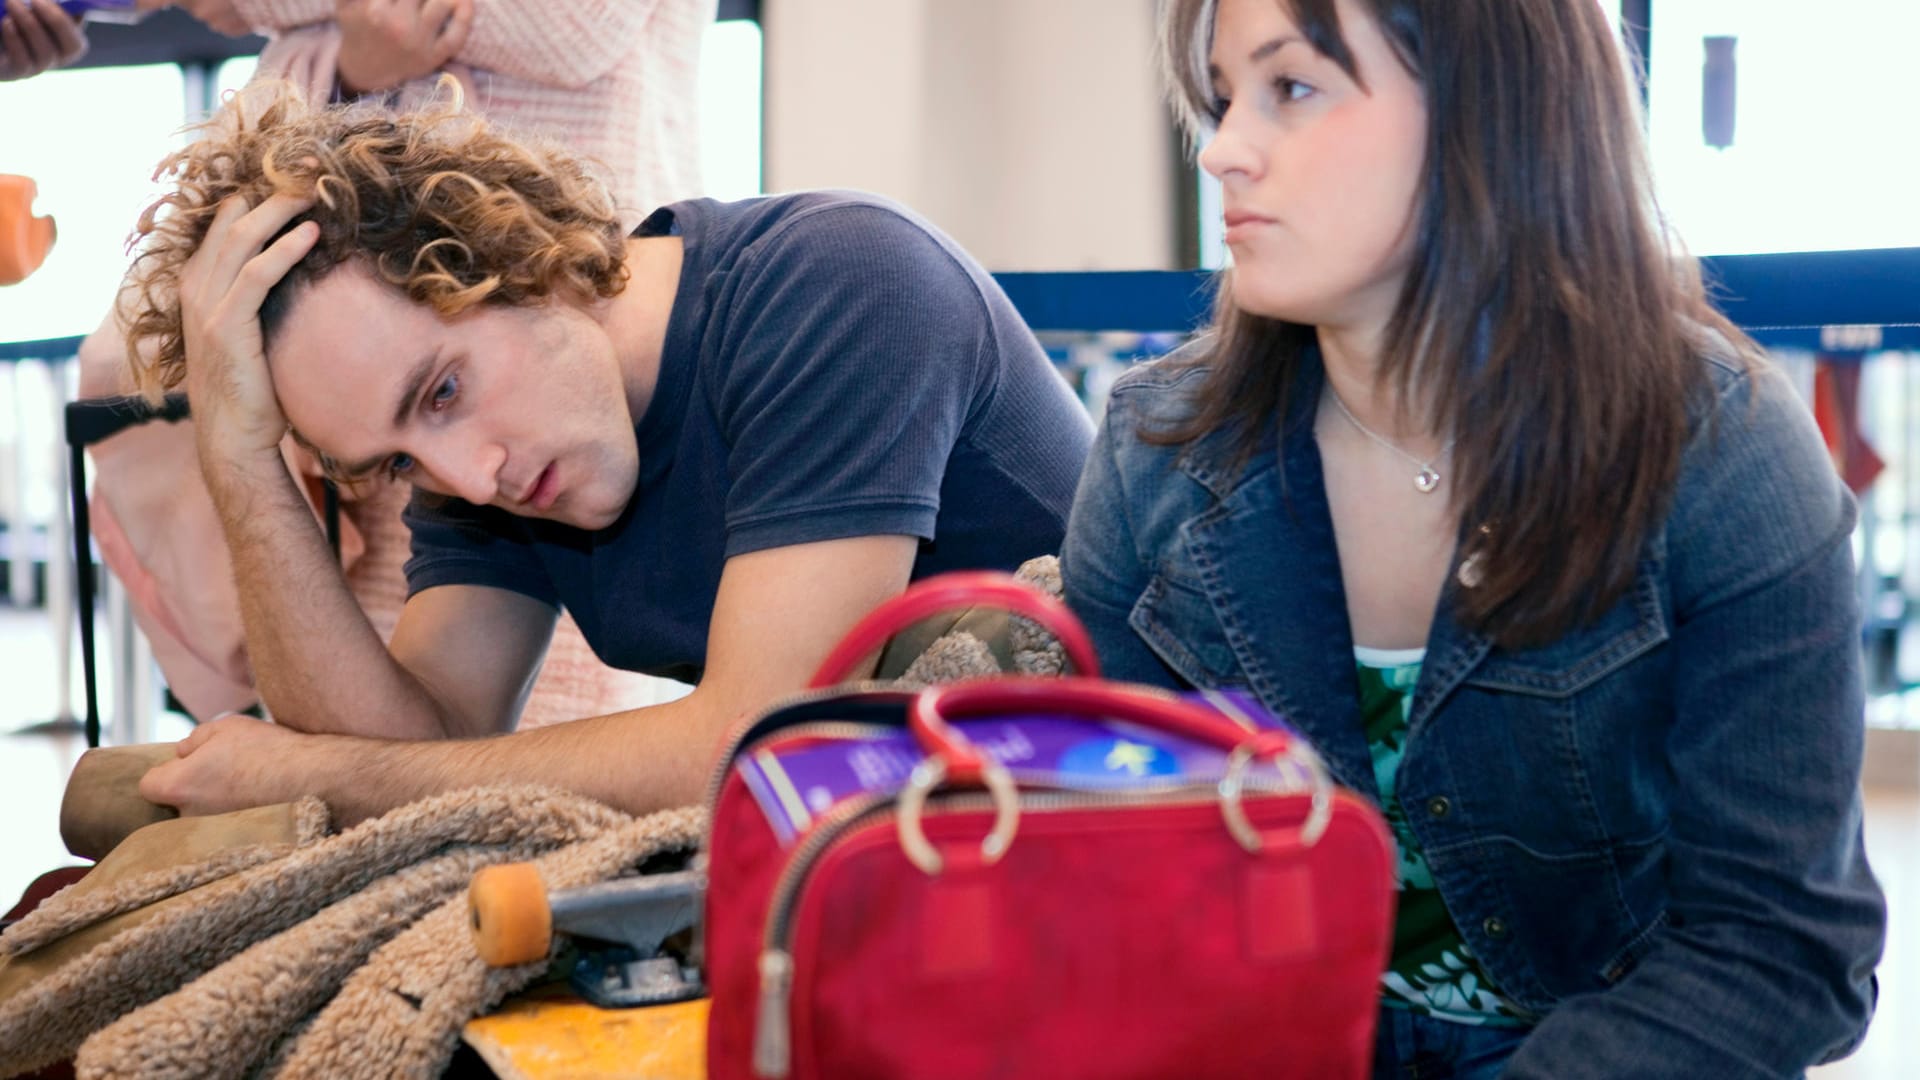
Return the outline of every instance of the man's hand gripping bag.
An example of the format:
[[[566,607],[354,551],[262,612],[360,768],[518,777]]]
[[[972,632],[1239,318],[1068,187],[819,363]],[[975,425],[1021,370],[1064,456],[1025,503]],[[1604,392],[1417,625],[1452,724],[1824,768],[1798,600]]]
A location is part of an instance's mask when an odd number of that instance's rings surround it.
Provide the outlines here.
[[[712,993],[707,1069],[713,1080],[941,1077],[1366,1077],[1370,1064],[1379,976],[1388,955],[1394,890],[1390,839],[1377,811],[1331,783],[1314,750],[1248,696],[1231,691],[1186,695],[1100,680],[1087,634],[1060,602],[994,573],[935,577],[872,613],[838,648],[814,683],[828,687],[904,625],[938,612],[991,602],[1039,622],[1060,637],[1079,677],[989,679],[913,692],[876,683],[812,691],[748,721],[730,739],[713,777],[704,958]]]

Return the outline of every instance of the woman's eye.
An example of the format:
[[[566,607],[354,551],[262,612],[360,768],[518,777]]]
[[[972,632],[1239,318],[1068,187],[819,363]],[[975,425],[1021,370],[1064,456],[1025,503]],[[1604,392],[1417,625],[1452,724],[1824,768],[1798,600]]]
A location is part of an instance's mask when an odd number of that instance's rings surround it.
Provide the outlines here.
[[[457,374],[449,374],[437,387],[431,399],[430,406],[436,411],[443,409],[455,398],[458,392],[459,384]]]
[[[1285,77],[1277,78],[1273,85],[1281,103],[1288,104],[1300,101],[1312,95],[1315,91],[1313,87],[1300,81]]]
[[[389,459],[387,472],[390,478],[398,479],[413,468],[414,462],[410,456],[404,453],[396,453]]]
[[[1211,118],[1216,125],[1222,121],[1231,105],[1231,99],[1223,95],[1215,95],[1212,100],[1209,109]]]

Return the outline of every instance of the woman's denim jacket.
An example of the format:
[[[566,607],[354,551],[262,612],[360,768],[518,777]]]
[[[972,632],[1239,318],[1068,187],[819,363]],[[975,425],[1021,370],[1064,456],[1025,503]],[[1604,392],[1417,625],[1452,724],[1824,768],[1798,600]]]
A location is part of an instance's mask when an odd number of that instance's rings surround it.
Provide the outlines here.
[[[1444,594],[1430,632],[1398,780],[1399,799],[1454,921],[1503,994],[1540,1021],[1505,1073],[1512,1078],[1788,1076],[1857,1046],[1873,1011],[1886,908],[1863,852],[1858,784],[1864,742],[1860,626],[1850,538],[1856,514],[1803,403],[1776,369],[1709,361],[1714,402],[1698,409],[1668,517],[1649,542],[1633,589],[1601,618],[1545,647],[1509,652],[1452,620]],[[1139,367],[1117,382],[1071,517],[1062,560],[1067,600],[1088,624],[1110,677],[1174,687],[1244,686],[1309,736],[1344,786],[1378,799],[1358,712],[1355,663],[1337,552],[1311,420],[1322,372],[1309,358],[1294,409],[1249,465],[1237,470],[1220,433],[1181,448],[1146,444],[1137,433],[1188,415],[1204,369],[1171,361]]]

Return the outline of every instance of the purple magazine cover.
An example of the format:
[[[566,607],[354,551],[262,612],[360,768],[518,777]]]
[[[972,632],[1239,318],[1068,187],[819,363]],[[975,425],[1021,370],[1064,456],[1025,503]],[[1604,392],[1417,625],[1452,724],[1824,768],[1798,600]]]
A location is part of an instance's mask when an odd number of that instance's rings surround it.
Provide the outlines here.
[[[1090,791],[1124,791],[1130,788],[1216,783],[1225,773],[1227,752],[1172,734],[1123,722],[1043,715],[1010,715],[953,722],[982,751],[1006,766],[1020,787]],[[786,752],[753,751],[735,765],[782,845],[791,845],[822,813],[854,795],[899,791],[923,756],[909,731],[904,729],[869,738],[833,741]],[[1227,690],[1180,695],[1240,723],[1293,732],[1245,691]],[[1308,777],[1296,762],[1263,762],[1251,767],[1248,775],[1308,784]]]

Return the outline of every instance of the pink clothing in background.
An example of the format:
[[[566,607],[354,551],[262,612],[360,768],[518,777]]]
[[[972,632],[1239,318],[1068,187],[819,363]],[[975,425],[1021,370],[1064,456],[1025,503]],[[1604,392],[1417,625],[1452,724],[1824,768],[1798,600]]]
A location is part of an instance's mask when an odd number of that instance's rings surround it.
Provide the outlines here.
[[[717,0],[569,0],[551,3],[529,0],[474,0],[473,26],[465,45],[448,69],[468,91],[470,106],[497,124],[544,135],[605,166],[623,219],[633,226],[659,205],[700,194],[698,130],[698,67],[703,33],[716,14]],[[324,98],[334,93],[340,33],[333,19],[334,0],[234,0],[235,8],[271,39],[254,78],[285,78]],[[399,89],[399,105],[417,103],[436,91],[438,75],[412,81]]]

